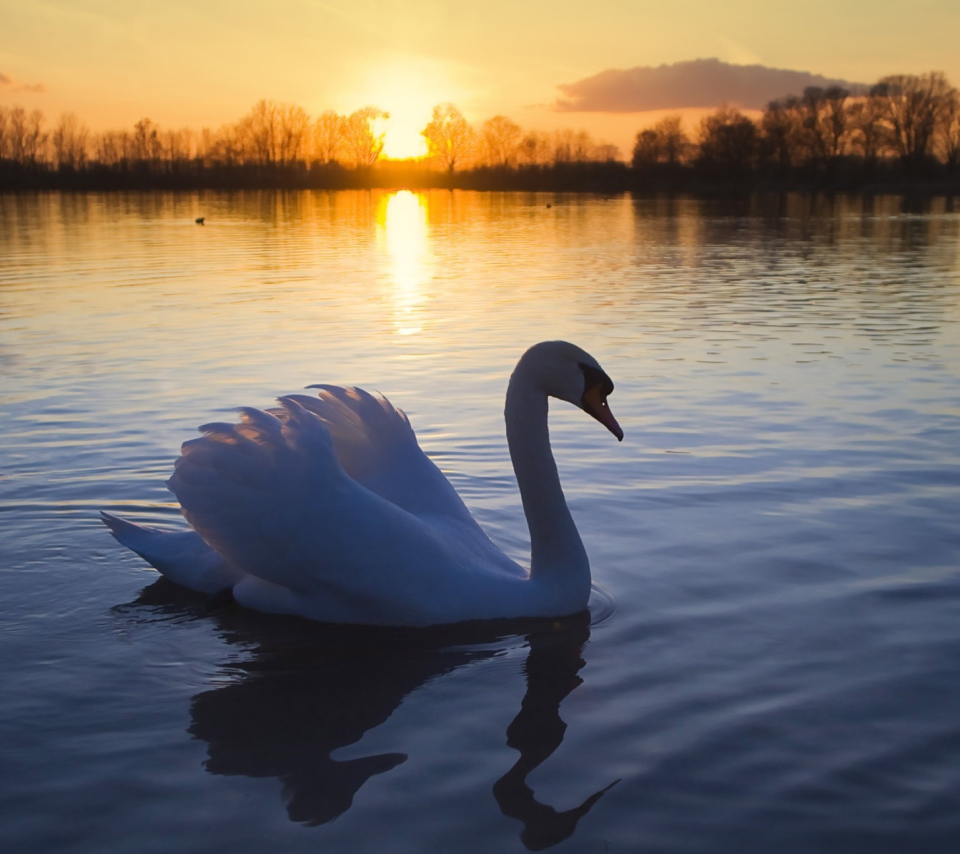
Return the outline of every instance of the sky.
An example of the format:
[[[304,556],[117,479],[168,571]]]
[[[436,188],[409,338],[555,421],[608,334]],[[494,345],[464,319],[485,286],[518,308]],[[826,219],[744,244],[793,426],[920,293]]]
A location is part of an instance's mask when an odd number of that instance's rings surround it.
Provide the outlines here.
[[[388,154],[413,153],[433,104],[451,100],[473,122],[504,113],[526,128],[580,127],[622,146],[655,114],[602,110],[557,110],[557,104],[569,87],[607,71],[715,58],[729,63],[808,72],[832,79],[870,83],[887,74],[940,70],[960,86],[960,1],[915,0],[909,5],[888,0],[808,0],[804,3],[749,0],[675,0],[671,3],[634,0],[489,0],[476,4],[433,0],[158,0],[0,0],[0,105],[42,109],[51,122],[63,111],[73,111],[93,129],[127,127],[146,116],[166,127],[216,127],[239,118],[260,98],[297,103],[314,116],[329,108],[345,114],[370,103],[390,112]]]

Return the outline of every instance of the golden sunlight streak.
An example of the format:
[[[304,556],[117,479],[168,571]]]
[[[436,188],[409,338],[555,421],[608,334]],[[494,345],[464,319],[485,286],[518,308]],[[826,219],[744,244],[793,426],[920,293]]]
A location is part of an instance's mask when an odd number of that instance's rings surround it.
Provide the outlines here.
[[[401,335],[412,335],[421,331],[421,317],[418,309],[423,299],[421,289],[428,277],[430,257],[428,239],[427,201],[425,196],[404,190],[382,198],[377,210],[377,225],[378,239],[386,248],[390,261],[390,270],[394,283],[393,299],[394,321],[397,333]]]

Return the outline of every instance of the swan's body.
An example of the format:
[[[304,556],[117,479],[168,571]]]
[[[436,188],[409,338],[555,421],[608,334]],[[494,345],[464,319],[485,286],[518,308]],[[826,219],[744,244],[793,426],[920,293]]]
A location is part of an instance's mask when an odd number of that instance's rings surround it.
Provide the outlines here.
[[[598,419],[620,439],[623,434],[605,403],[613,384],[592,356],[566,342],[543,342],[526,351],[510,379],[505,408],[507,438],[531,535],[530,571],[513,562],[487,537],[440,470],[421,451],[407,417],[386,400],[353,388],[321,386],[318,398],[296,395],[281,398],[275,410],[242,409],[240,424],[205,424],[202,437],[185,443],[169,484],[193,530],[172,534],[102,514],[113,535],[179,585],[210,594],[229,589],[240,606],[330,622],[422,626],[479,619],[560,616],[584,610],[590,593],[589,561],[563,496],[547,430],[548,395],[570,401]]]

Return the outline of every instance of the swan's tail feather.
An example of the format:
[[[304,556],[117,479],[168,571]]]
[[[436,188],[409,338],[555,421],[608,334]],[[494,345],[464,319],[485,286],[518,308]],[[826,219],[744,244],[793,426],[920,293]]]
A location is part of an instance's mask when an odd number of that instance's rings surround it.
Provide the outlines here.
[[[100,512],[101,519],[116,540],[137,554],[177,584],[202,593],[215,593],[226,588],[231,588],[245,575],[231,567],[193,531],[172,532],[134,523],[104,511]]]
[[[112,535],[122,544],[135,551],[137,550],[132,544],[138,542],[143,534],[154,529],[144,527],[104,511],[100,511],[101,520],[106,526]]]

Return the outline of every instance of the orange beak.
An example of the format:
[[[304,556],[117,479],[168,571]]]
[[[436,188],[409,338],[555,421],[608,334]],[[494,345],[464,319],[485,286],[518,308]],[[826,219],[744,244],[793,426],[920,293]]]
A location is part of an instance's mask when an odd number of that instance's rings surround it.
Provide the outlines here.
[[[623,432],[608,405],[606,398],[602,393],[599,386],[594,386],[586,391],[582,398],[582,406],[584,410],[607,428],[619,441],[623,440]]]

